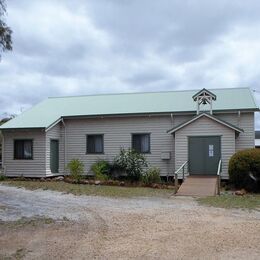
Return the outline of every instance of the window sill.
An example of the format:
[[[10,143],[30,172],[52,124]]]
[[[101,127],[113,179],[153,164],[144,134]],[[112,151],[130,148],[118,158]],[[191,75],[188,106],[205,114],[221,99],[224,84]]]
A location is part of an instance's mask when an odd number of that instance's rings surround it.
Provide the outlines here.
[[[34,158],[28,159],[24,158],[20,159],[15,158],[13,160],[17,161],[15,160],[19,161],[23,160],[24,161],[32,161],[33,159]]]
[[[150,150],[149,152],[140,152],[135,150],[137,153],[142,154],[151,154]]]
[[[86,155],[101,155],[106,153],[103,152],[101,153],[86,153]]]

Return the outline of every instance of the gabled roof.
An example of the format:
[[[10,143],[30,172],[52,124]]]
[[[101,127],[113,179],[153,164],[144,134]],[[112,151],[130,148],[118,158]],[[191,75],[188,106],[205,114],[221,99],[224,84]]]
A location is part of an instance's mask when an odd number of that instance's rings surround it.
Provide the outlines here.
[[[202,113],[198,115],[189,120],[184,122],[177,126],[167,131],[167,133],[168,133],[172,134],[186,126],[203,117],[206,117],[223,125],[237,132],[238,133],[244,132],[244,130],[233,125],[225,121],[220,119],[215,116],[206,113]]]
[[[63,117],[86,116],[126,115],[133,114],[175,113],[196,113],[196,104],[191,97],[199,91],[197,90],[188,90],[186,91],[175,91],[161,92],[139,93],[95,95],[67,97],[53,97],[45,100],[11,120],[1,126],[0,129],[33,128],[48,128]],[[244,110],[256,111],[258,108],[255,102],[252,94],[249,88],[230,88],[228,89],[212,89],[217,98],[213,106],[213,111]]]
[[[217,100],[215,99],[217,98],[215,94],[214,94],[210,91],[204,88],[192,96],[193,100],[196,100],[198,96],[199,96],[204,93],[205,93],[212,97],[213,100]]]

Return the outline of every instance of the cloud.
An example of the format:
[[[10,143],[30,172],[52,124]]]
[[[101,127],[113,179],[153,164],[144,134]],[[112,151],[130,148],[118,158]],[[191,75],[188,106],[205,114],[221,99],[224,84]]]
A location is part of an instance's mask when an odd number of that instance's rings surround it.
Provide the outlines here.
[[[4,53],[0,66],[0,113],[18,113],[49,96],[120,92],[146,91],[226,87],[250,87],[256,90],[255,95],[258,105],[260,102],[260,74],[258,67],[260,56],[260,2],[256,0],[223,1],[192,0],[180,1],[164,0],[160,1],[142,0],[114,0],[84,1],[54,0],[38,1],[14,0],[8,2],[8,14],[7,21],[13,31],[14,52]],[[260,129],[260,118],[257,114],[256,127]]]

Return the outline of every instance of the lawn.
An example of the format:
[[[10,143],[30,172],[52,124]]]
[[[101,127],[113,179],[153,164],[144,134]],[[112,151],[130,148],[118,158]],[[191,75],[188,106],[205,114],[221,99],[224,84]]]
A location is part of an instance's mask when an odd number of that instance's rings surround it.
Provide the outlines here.
[[[18,187],[22,187],[31,190],[41,189],[46,190],[51,190],[74,194],[75,195],[89,195],[96,196],[119,197],[124,197],[128,198],[133,197],[149,197],[153,196],[160,197],[167,197],[171,196],[175,191],[171,189],[156,189],[141,187],[125,187],[111,186],[95,185],[73,184],[68,183],[64,182],[50,181],[46,182],[36,181],[27,181],[7,180],[0,183],[7,185]]]
[[[251,209],[260,210],[260,195],[247,195],[243,196],[229,195],[220,195],[222,196],[210,197],[200,198],[196,200],[200,203],[200,204],[210,206],[222,208],[232,208]]]

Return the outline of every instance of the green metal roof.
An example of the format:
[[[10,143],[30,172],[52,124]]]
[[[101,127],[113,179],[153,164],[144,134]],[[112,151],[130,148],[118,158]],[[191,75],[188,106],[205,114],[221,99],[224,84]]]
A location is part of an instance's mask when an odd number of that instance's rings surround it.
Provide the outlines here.
[[[62,117],[79,116],[116,115],[133,114],[154,113],[187,112],[196,111],[196,102],[193,101],[192,96],[198,92],[198,90],[187,90],[185,91],[153,92],[143,93],[132,93],[93,95],[68,97],[52,97],[45,100],[11,120],[1,126],[0,129],[19,128],[47,128]],[[213,111],[232,110],[259,110],[254,100],[253,94],[249,88],[229,88],[227,89],[211,89],[209,90],[217,96],[217,100],[213,102]]]

